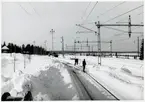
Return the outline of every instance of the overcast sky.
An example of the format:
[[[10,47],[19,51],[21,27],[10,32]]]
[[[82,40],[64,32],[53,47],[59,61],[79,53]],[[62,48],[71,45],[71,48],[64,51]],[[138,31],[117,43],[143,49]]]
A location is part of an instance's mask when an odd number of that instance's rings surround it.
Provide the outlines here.
[[[93,33],[76,34],[77,31],[86,31],[85,29],[77,27],[76,24],[100,21],[100,23],[102,23],[121,14],[122,14],[139,6],[143,5],[143,2],[128,2],[121,3],[124,1],[116,2],[103,2],[99,1],[91,13],[90,12],[94,6],[96,2],[40,2],[10,2],[12,3],[7,2],[3,2],[2,5],[2,44],[5,40],[7,42],[5,43],[11,42],[15,43],[19,45],[26,44],[33,44],[33,41],[35,41],[37,45],[45,47],[44,46],[44,41],[47,40],[47,49],[51,51],[51,43],[52,39],[51,35],[50,30],[53,29],[55,30],[54,37],[54,50],[61,50],[61,35],[62,37],[63,35],[65,44],[69,45],[73,45],[74,39],[76,39],[82,41],[87,40],[91,41],[95,41],[97,40],[97,36]],[[132,35],[130,39],[127,38],[129,38],[127,33],[123,34],[120,36],[115,36],[115,34],[117,34],[122,33],[122,32],[114,30],[101,27],[101,40],[104,41],[108,41],[113,40],[113,50],[126,51],[137,51],[137,37],[143,38],[144,37],[139,34],[132,34]],[[141,24],[142,21],[143,23],[143,7],[139,8],[126,14],[108,22],[106,23],[110,24],[114,24],[118,21],[123,22],[128,22],[128,16],[130,13],[131,17],[132,24]],[[84,25],[85,27],[92,28],[92,29],[97,31],[97,28],[93,22],[92,24],[88,24]],[[143,32],[143,27],[138,28],[136,27],[132,27],[133,32]],[[102,50],[109,50],[109,44],[102,44]],[[128,27],[113,27],[115,28],[123,30],[128,31]],[[97,50],[97,47],[94,47],[94,50]],[[114,9],[110,9],[114,7],[115,7]],[[117,5],[120,5],[116,7],[115,6]],[[123,40],[125,39],[129,39],[128,40]],[[96,44],[91,44],[94,45]]]

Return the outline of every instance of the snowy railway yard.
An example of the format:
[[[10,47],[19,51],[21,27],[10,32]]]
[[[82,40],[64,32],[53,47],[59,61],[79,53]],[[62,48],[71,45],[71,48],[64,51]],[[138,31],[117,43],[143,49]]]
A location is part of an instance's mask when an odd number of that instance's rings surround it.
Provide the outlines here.
[[[14,60],[13,55],[2,53],[1,56],[1,65],[2,63],[1,72],[1,96],[5,92],[10,92],[11,95],[16,97],[18,96],[23,97],[29,89],[31,91],[34,101],[59,100],[143,100],[144,94],[144,78],[143,67],[144,69],[143,61],[132,59],[123,59],[119,58],[109,57],[102,58],[102,64],[101,66],[97,64],[97,57],[91,56],[76,56],[79,59],[78,65],[74,66],[74,60],[70,60],[75,57],[71,55],[66,55],[64,58],[60,55],[58,58],[50,56],[31,55],[31,59],[29,59],[28,55],[25,55],[26,61],[26,67],[24,68],[24,54],[16,54],[15,67],[15,73],[14,70]],[[82,60],[86,58],[86,74],[82,70]]]
[[[61,100],[109,100],[117,101],[128,100],[137,100],[144,101],[144,8],[144,2],[139,0],[137,2],[131,1],[112,1],[108,0],[104,2],[103,0],[87,1],[78,1],[80,2],[72,1],[54,1],[50,2],[44,1],[38,2],[29,0],[25,2],[8,2],[2,1],[2,18],[1,61],[1,101],[38,101]]]

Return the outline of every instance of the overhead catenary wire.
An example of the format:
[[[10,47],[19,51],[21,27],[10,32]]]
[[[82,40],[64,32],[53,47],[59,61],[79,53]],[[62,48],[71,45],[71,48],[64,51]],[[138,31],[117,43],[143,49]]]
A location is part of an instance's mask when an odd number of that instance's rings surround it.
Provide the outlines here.
[[[127,40],[130,41],[135,40],[133,39],[130,40],[130,38],[125,39],[127,38],[123,39],[113,40],[112,41],[122,42]],[[135,38],[137,37],[135,36],[134,36]],[[140,36],[139,35],[139,37],[140,37]]]
[[[126,14],[140,8],[144,6],[142,5],[139,6],[128,11],[119,15],[112,18],[102,23],[106,23],[113,20]]]
[[[86,12],[89,7],[91,3],[90,1],[86,8],[81,18],[82,20],[83,18],[83,17],[86,13]]]
[[[106,28],[115,30],[120,31],[126,33],[128,33],[128,31],[126,31],[114,28],[108,27],[104,27]],[[132,32],[130,33],[139,34],[143,34],[143,32]]]
[[[108,10],[103,13],[101,13],[98,17],[102,16],[112,10],[125,3],[125,2],[126,1],[122,2],[114,6]],[[84,23],[80,25],[88,24],[92,24],[96,22],[90,22],[88,23]]]
[[[127,32],[128,34],[128,31],[126,31],[119,29],[110,27],[104,26],[102,27],[106,28],[111,29],[122,32]]]
[[[130,33],[139,34],[143,34],[143,32],[132,32]]]
[[[36,10],[29,1],[29,4],[37,15],[40,16],[38,12]]]
[[[115,36],[119,36],[123,34],[125,35],[127,34],[121,33],[113,35]],[[133,30],[140,28],[140,26],[135,28],[131,31],[135,31]]]
[[[108,20],[102,23],[106,23],[119,17],[124,15],[137,9],[138,9],[144,5],[140,5],[142,6],[139,6],[126,12],[115,17]],[[90,24],[94,24],[96,22],[90,22],[81,24],[82,25]],[[142,12],[137,15],[139,15],[143,14],[143,12]],[[123,20],[123,19],[122,18],[122,20]],[[121,20],[120,19],[120,21],[121,21]],[[118,20],[118,22],[119,22],[119,21]]]
[[[82,16],[81,17],[82,21],[84,17],[87,11],[87,10],[89,7],[91,3],[92,2],[89,2]]]
[[[134,8],[126,12],[115,17],[110,19],[107,21],[105,23],[115,19],[126,14],[135,10],[143,6],[142,4],[141,6]],[[124,33],[128,33],[128,31],[124,31],[119,29],[111,28],[108,27],[109,29],[111,29],[123,32]],[[143,32],[130,32],[136,34],[138,33],[143,34]],[[120,41],[128,40],[130,38],[126,39],[121,39]],[[88,23],[91,24],[95,22],[90,22],[92,23]],[[139,13],[138,15],[140,15]],[[91,27],[91,29],[92,29],[92,28]],[[107,27],[106,27],[106,28],[107,28]]]
[[[22,9],[29,15],[31,14],[19,3],[17,3],[21,8]]]
[[[113,40],[114,41],[122,42],[128,40],[128,41],[132,41],[136,40],[136,35],[135,38],[134,38],[130,40],[130,38],[125,39]],[[140,37],[140,36],[139,35],[139,37]]]
[[[82,25],[86,25],[91,24],[95,24],[95,22],[90,22],[86,23],[79,24]]]
[[[82,24],[87,20],[95,8],[98,3],[98,0],[94,5],[93,7],[86,18],[83,22]]]
[[[126,38],[128,39],[124,39],[114,40],[111,41],[119,41],[123,42],[124,41],[129,40],[129,38]]]
[[[128,20],[126,16],[125,18],[122,19],[116,22],[116,23],[120,23],[120,21],[123,21]],[[140,15],[144,13],[142,12],[140,13],[139,13],[136,15],[131,17],[135,17]]]
[[[78,31],[75,33],[93,33],[95,32],[89,31]]]
[[[102,16],[107,13],[121,5],[125,3],[125,2],[126,1],[122,2],[116,5],[104,12],[99,15],[98,17]]]
[[[81,24],[79,25],[84,25],[95,24],[95,22],[90,22]],[[120,23],[120,21],[122,21],[126,20],[126,17],[122,19],[116,22],[116,23]],[[142,12],[137,15],[140,15],[144,13],[145,12]],[[122,22],[125,23],[127,22]],[[128,17],[128,16],[127,15],[127,17]],[[134,17],[134,16],[133,15],[133,17]]]
[[[89,28],[83,26],[79,24],[77,24],[75,25],[83,28],[89,31],[95,32],[96,34],[96,31]]]
[[[142,12],[137,15],[140,15],[144,13],[145,12]]]
[[[144,33],[142,32],[130,32],[134,34],[139,34],[139,35]],[[127,33],[129,32],[125,32],[123,33],[121,34],[126,35],[128,34],[123,34],[126,33]]]
[[[127,32],[121,32],[123,33],[116,34],[112,36],[105,40],[108,40],[110,38],[123,35],[129,35],[124,33],[129,33]],[[135,28],[131,31],[134,31],[136,29],[141,28],[141,26]],[[143,36],[143,32],[139,35],[142,36]],[[134,32],[133,36],[135,34]],[[122,39],[120,40],[125,40],[123,39]]]

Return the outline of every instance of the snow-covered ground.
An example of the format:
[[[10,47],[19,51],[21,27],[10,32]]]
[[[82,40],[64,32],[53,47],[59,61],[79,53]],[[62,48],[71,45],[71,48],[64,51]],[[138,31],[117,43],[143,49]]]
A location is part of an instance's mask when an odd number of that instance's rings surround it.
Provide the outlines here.
[[[85,56],[76,56],[79,60],[79,65],[77,66],[81,71],[82,69],[82,60],[85,59],[87,64],[86,69],[87,73],[88,73],[96,79],[109,90],[120,99],[125,100],[142,100],[144,97],[144,73],[143,73],[144,68],[143,61],[131,59],[112,58],[102,58],[102,65],[100,66],[99,67],[97,63],[98,59],[97,57]],[[68,56],[65,57],[65,59],[61,57],[60,60],[61,60],[74,64],[74,60],[72,60],[70,59],[75,57],[73,56],[68,55]]]
[[[68,100],[74,100],[79,99],[78,95],[74,86],[71,80],[70,76],[68,72],[63,66],[63,65],[52,59],[55,59],[47,56],[42,56],[32,55],[31,57],[31,61],[27,58],[30,56],[26,55],[25,54],[26,62],[26,66],[24,70],[24,56],[21,54],[16,54],[15,73],[14,72],[14,60],[13,56],[15,55],[14,53],[11,57],[10,54],[2,54],[1,57],[1,61],[2,65],[1,70],[1,94],[3,94],[5,92],[10,92],[12,96],[24,96],[27,91],[27,90],[31,90],[34,100],[61,100],[59,99]],[[29,84],[29,88],[28,86]]]
[[[66,100],[78,100],[79,98],[78,91],[74,85],[72,80],[68,71],[61,62],[62,61],[65,63],[71,63],[73,67],[74,65],[74,60],[70,59],[75,57],[71,55],[64,56],[66,57],[64,58],[61,56],[57,58],[50,57],[48,56],[44,56],[32,55],[30,61],[28,55],[16,54],[15,73],[14,72],[14,57],[13,59],[14,53],[11,57],[10,54],[6,54],[2,53],[1,56],[1,65],[2,63],[1,72],[1,94],[5,92],[9,92],[14,96],[24,96],[24,95],[28,89],[30,89],[32,93],[34,100],[57,100],[61,99]],[[79,60],[79,65],[71,68],[82,70],[82,60],[85,59],[87,64],[86,69],[87,73],[88,73],[96,79],[109,90],[120,99],[125,100],[135,100],[137,99],[142,100],[144,95],[143,96],[144,90],[144,74],[143,72],[144,68],[143,61],[131,59],[111,58],[102,58],[102,65],[98,67],[97,61],[97,57],[85,56],[75,56],[80,59]],[[26,66],[24,69],[24,56],[25,58],[26,62]],[[81,76],[87,76],[82,73]]]

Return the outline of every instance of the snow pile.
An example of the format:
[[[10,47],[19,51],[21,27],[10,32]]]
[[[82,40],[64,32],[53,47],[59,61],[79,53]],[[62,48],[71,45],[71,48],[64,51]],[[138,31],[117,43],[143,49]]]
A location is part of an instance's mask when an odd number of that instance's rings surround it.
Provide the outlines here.
[[[143,69],[137,68],[139,69],[130,67],[127,66],[125,66],[121,68],[122,70],[123,71],[135,77],[139,77],[143,79],[144,78],[143,73]]]
[[[2,82],[1,89],[1,94],[3,94],[5,92],[10,92],[12,96],[24,96],[27,92],[29,89],[32,93],[33,99],[34,101],[38,101],[57,100],[75,100],[79,99],[78,95],[76,94],[77,92],[74,86],[73,85],[69,74],[65,68],[63,68],[63,65],[56,61],[55,58],[53,58],[46,56],[37,56],[35,55],[31,56],[31,61],[29,61],[28,56],[25,60],[26,60],[26,66],[24,70],[24,57],[24,56],[20,54],[16,54],[16,64],[15,68],[16,72],[14,72],[13,67],[13,55],[12,57],[8,54],[2,54],[2,65],[3,63],[2,69],[2,73],[1,77],[2,79],[1,84]]]

